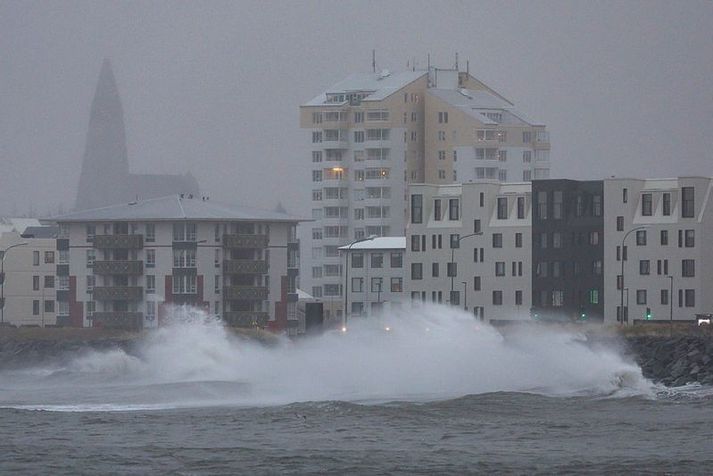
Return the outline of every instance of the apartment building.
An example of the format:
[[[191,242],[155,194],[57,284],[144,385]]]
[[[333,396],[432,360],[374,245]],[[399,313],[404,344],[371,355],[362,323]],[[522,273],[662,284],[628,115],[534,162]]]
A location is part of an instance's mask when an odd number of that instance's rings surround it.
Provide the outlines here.
[[[404,267],[403,263],[406,241],[404,237],[378,237],[354,243],[350,246],[339,247],[345,258],[345,279],[348,284],[347,301],[348,316],[352,317],[363,316],[368,317],[393,308],[400,307],[404,299]]]
[[[59,232],[56,244],[61,259],[57,268],[58,282],[57,299],[59,303],[57,320],[61,325],[123,327],[130,328],[155,327],[167,316],[171,305],[189,305],[199,307],[221,317],[226,324],[241,327],[267,327],[278,330],[284,329],[291,314],[295,313],[298,248],[295,231],[298,219],[286,214],[217,203],[205,198],[176,195],[72,213],[58,218]]]
[[[617,322],[623,317],[630,324],[637,319],[666,320],[694,320],[696,315],[713,313],[713,295],[710,291],[710,284],[713,280],[713,257],[709,245],[713,231],[713,205],[711,201],[713,179],[705,177],[680,177],[668,179],[637,179],[617,178],[604,180],[604,258],[606,277],[604,284],[604,311],[606,322]]]
[[[438,185],[432,184],[415,184],[410,186],[409,221],[406,236],[406,289],[413,302],[427,302],[446,303],[461,307],[481,320],[500,320],[529,319],[531,303],[531,192],[529,183],[501,183],[493,180],[459,184]]]
[[[532,181],[533,210],[532,229],[532,318],[553,320],[600,322],[604,320],[604,290],[605,272],[611,269],[604,259],[604,198],[603,181],[546,180]]]
[[[58,258],[56,250],[57,228],[48,226],[22,226],[20,231],[9,231],[0,233],[0,259],[2,263],[0,274],[0,325],[52,327],[56,324],[57,304],[55,298],[56,279],[55,270]]]
[[[531,178],[524,171],[536,170],[535,176],[547,177],[549,173],[549,140],[544,126],[529,121],[513,109],[512,103],[467,72],[429,67],[424,71],[380,72],[350,75],[300,107],[300,126],[308,131],[310,142],[312,223],[302,242],[302,286],[314,296],[330,303],[343,301],[343,283],[339,247],[370,235],[385,236],[402,235],[406,229],[407,187],[410,183],[458,183],[485,177],[503,181],[518,181]],[[341,315],[341,306],[325,306],[327,318]]]

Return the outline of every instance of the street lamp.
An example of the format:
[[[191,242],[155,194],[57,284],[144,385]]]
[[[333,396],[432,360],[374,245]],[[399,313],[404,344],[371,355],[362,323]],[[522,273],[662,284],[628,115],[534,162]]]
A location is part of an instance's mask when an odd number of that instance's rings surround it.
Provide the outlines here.
[[[483,234],[483,232],[476,232],[470,234],[458,237],[455,241],[450,243],[451,247],[451,263],[454,263],[454,253],[455,247],[452,245],[456,244],[459,249],[460,247],[460,243],[463,239],[474,236],[479,236]],[[454,288],[455,266],[456,265],[452,264],[452,275],[450,276],[451,280],[451,285],[450,287],[451,295],[453,294]]]
[[[2,255],[0,258],[0,325],[4,325],[4,309],[5,305],[4,292],[5,282],[4,265],[4,261],[7,254],[11,249],[21,246],[24,246],[28,244],[27,242],[23,243],[18,243],[10,246],[4,250],[2,250]]]
[[[374,240],[378,235],[370,235],[369,237],[356,240],[352,242],[348,245],[341,248],[345,250],[345,275],[344,298],[343,323],[342,330],[345,331],[346,330],[348,307],[348,295],[349,287],[348,289],[349,280],[348,282],[349,264],[349,253],[353,245],[363,242],[368,241]]]
[[[639,226],[628,231],[624,236],[622,240],[621,247],[621,281],[620,285],[621,289],[620,294],[620,322],[623,326],[625,317],[624,300],[624,264],[625,258],[628,253],[625,253],[625,242],[628,236],[633,232],[646,229],[649,226]]]

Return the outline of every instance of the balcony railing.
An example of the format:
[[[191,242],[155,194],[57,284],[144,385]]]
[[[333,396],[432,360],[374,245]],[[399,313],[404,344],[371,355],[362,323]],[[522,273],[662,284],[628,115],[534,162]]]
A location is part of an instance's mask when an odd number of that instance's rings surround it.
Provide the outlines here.
[[[132,261],[118,261],[95,261],[94,266],[94,274],[101,275],[143,275],[143,261],[132,260]]]
[[[223,235],[223,246],[226,248],[239,248],[243,249],[250,248],[266,248],[268,244],[268,236],[266,235],[233,234]]]
[[[268,296],[268,291],[267,287],[253,286],[226,286],[224,289],[224,298],[227,300],[265,300]]]
[[[268,312],[252,311],[229,311],[223,313],[223,321],[230,326],[237,327],[262,327],[266,326],[269,318]]]
[[[143,313],[139,312],[117,311],[109,311],[107,312],[94,312],[91,318],[93,321],[101,323],[102,327],[109,328],[115,328],[136,329],[142,327]]]
[[[227,275],[230,274],[266,274],[268,269],[266,261],[262,260],[223,260],[223,273]]]
[[[99,301],[122,300],[141,300],[143,297],[143,287],[119,286],[112,286],[110,287],[95,287],[93,293],[94,299]]]
[[[98,249],[141,249],[143,246],[143,235],[134,234],[132,235],[96,235],[94,239],[94,247]]]

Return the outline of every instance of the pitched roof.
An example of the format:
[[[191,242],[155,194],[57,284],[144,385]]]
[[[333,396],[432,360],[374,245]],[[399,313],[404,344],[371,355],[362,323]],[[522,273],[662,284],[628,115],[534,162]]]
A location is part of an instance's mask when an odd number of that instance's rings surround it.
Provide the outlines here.
[[[390,72],[385,71],[378,73],[358,73],[352,74],[327,89],[326,91],[304,104],[306,106],[315,106],[325,104],[327,94],[334,94],[354,92],[372,92],[362,101],[375,101],[382,100],[402,88],[422,77],[426,75],[427,71],[416,71]]]
[[[54,218],[58,222],[111,221],[165,221],[184,220],[207,221],[226,220],[249,221],[292,222],[302,221],[302,219],[288,214],[279,212],[216,202],[199,198],[182,198],[179,194],[163,197],[139,201],[70,213]]]
[[[402,249],[406,249],[406,237],[402,236],[397,236],[393,237],[379,237],[369,240],[365,240],[354,244],[350,246],[348,245],[340,247],[339,250],[371,250]]]
[[[531,120],[513,108],[512,104],[496,95],[484,90],[454,89],[443,89],[433,88],[428,90],[428,93],[437,98],[462,111],[467,115],[476,119],[485,124],[495,125],[499,123],[489,118],[485,115],[485,111],[495,110],[502,111],[502,124],[517,124],[542,125],[539,123]]]

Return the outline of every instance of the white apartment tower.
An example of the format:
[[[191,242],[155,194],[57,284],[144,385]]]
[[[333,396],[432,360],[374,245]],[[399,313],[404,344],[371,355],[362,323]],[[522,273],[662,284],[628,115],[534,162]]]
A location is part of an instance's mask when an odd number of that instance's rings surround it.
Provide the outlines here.
[[[406,224],[407,186],[411,183],[449,184],[487,178],[503,181],[517,181],[549,177],[549,139],[544,126],[527,120],[513,108],[513,104],[498,93],[466,72],[450,69],[429,68],[425,70],[352,74],[301,106],[300,126],[307,130],[310,142],[312,223],[311,228],[302,241],[302,287],[326,303],[327,318],[341,315],[343,259],[339,247],[368,236],[404,236]]]

